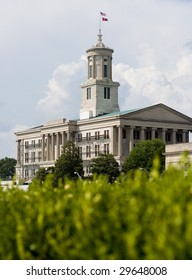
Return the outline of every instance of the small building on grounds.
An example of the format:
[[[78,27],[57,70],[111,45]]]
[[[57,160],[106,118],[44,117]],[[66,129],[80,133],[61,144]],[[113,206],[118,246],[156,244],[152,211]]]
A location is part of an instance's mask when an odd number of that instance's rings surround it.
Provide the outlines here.
[[[179,143],[181,144],[176,144],[166,145],[165,150],[166,169],[171,163],[171,165],[178,166],[182,158],[182,155],[186,152],[187,152],[187,156],[189,161],[192,162],[192,143]]]
[[[88,66],[87,81],[81,85],[81,93],[82,99],[80,109],[79,119],[73,120],[68,120],[64,118],[49,121],[45,124],[22,131],[16,132],[17,150],[17,157],[16,174],[18,179],[22,178],[29,179],[33,178],[37,170],[42,166],[46,167],[53,166],[55,162],[60,156],[62,151],[62,147],[68,140],[72,140],[76,145],[83,160],[84,170],[87,176],[90,172],[90,164],[92,159],[102,153],[112,153],[120,165],[125,159],[138,141],[158,138],[163,140],[165,144],[189,143],[189,134],[192,130],[192,118],[185,115],[163,104],[156,104],[148,107],[135,109],[128,108],[126,111],[120,111],[118,100],[118,91],[119,83],[112,80],[112,59],[113,49],[109,48],[103,43],[101,34],[99,33],[97,43],[87,50],[87,58]]]

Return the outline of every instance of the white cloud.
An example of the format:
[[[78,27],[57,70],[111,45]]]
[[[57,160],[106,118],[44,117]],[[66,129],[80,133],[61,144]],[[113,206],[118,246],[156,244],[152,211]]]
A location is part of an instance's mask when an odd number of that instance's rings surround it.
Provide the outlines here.
[[[0,153],[0,159],[4,158],[5,157],[15,158],[16,160],[16,150],[17,148],[16,143],[16,139],[15,132],[22,131],[28,129],[29,127],[21,125],[16,125],[15,127],[9,130],[5,131],[0,131],[0,144],[1,148]]]
[[[86,57],[82,56],[78,61],[68,64],[64,64],[59,66],[54,72],[51,79],[48,82],[46,97],[38,101],[37,108],[50,118],[53,117],[58,117],[59,115],[63,116],[67,116],[67,118],[79,118],[79,111],[81,94],[80,89],[80,83],[85,80],[86,70]]]
[[[121,109],[137,108],[157,103],[164,103],[169,106],[190,116],[191,116],[192,92],[192,51],[186,48],[182,50],[181,55],[175,63],[176,67],[170,71],[166,71],[159,70],[158,66],[154,67],[155,63],[150,64],[154,66],[147,66],[148,57],[151,57],[154,62],[156,57],[150,55],[155,53],[147,48],[146,52],[147,52],[146,60],[141,57],[141,64],[146,66],[134,68],[128,65],[120,64],[114,65],[114,74],[115,80],[118,80],[122,86],[123,90],[120,89],[120,99]]]

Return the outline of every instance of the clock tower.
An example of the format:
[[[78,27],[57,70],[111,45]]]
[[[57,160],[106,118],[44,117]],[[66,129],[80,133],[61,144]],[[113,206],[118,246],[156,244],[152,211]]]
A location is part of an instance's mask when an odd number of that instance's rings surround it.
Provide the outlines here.
[[[82,97],[81,103],[80,114],[80,119],[86,119],[109,113],[115,112],[119,112],[118,97],[118,91],[119,83],[112,80],[112,57],[113,49],[109,48],[102,42],[102,36],[100,30],[99,33],[97,43],[86,51],[87,55],[88,65],[88,81],[81,85]]]

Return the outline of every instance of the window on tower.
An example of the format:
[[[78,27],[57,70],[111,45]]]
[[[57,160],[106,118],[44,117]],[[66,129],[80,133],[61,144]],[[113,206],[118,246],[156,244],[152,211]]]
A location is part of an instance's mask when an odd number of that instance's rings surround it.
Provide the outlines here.
[[[104,87],[104,99],[110,99],[110,88],[108,87]]]
[[[87,99],[91,99],[91,88],[89,88],[91,87],[87,88]]]
[[[108,59],[104,59],[104,78],[107,78],[108,76]]]

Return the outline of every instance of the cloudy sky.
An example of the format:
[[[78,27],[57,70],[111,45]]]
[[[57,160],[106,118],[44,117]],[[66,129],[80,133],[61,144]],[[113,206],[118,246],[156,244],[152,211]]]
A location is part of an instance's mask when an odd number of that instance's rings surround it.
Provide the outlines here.
[[[40,125],[49,120],[65,117],[69,119],[78,118],[81,98],[80,83],[85,82],[87,78],[86,50],[96,43],[99,26],[99,11],[106,12],[109,21],[102,23],[103,42],[108,46],[114,49],[113,64],[113,81],[120,81],[119,96],[119,102],[121,110],[137,108],[148,106],[161,102],[191,117],[192,115],[192,0],[69,0],[0,0],[0,158],[6,157],[16,157],[16,145],[14,132],[22,130],[26,128]]]

